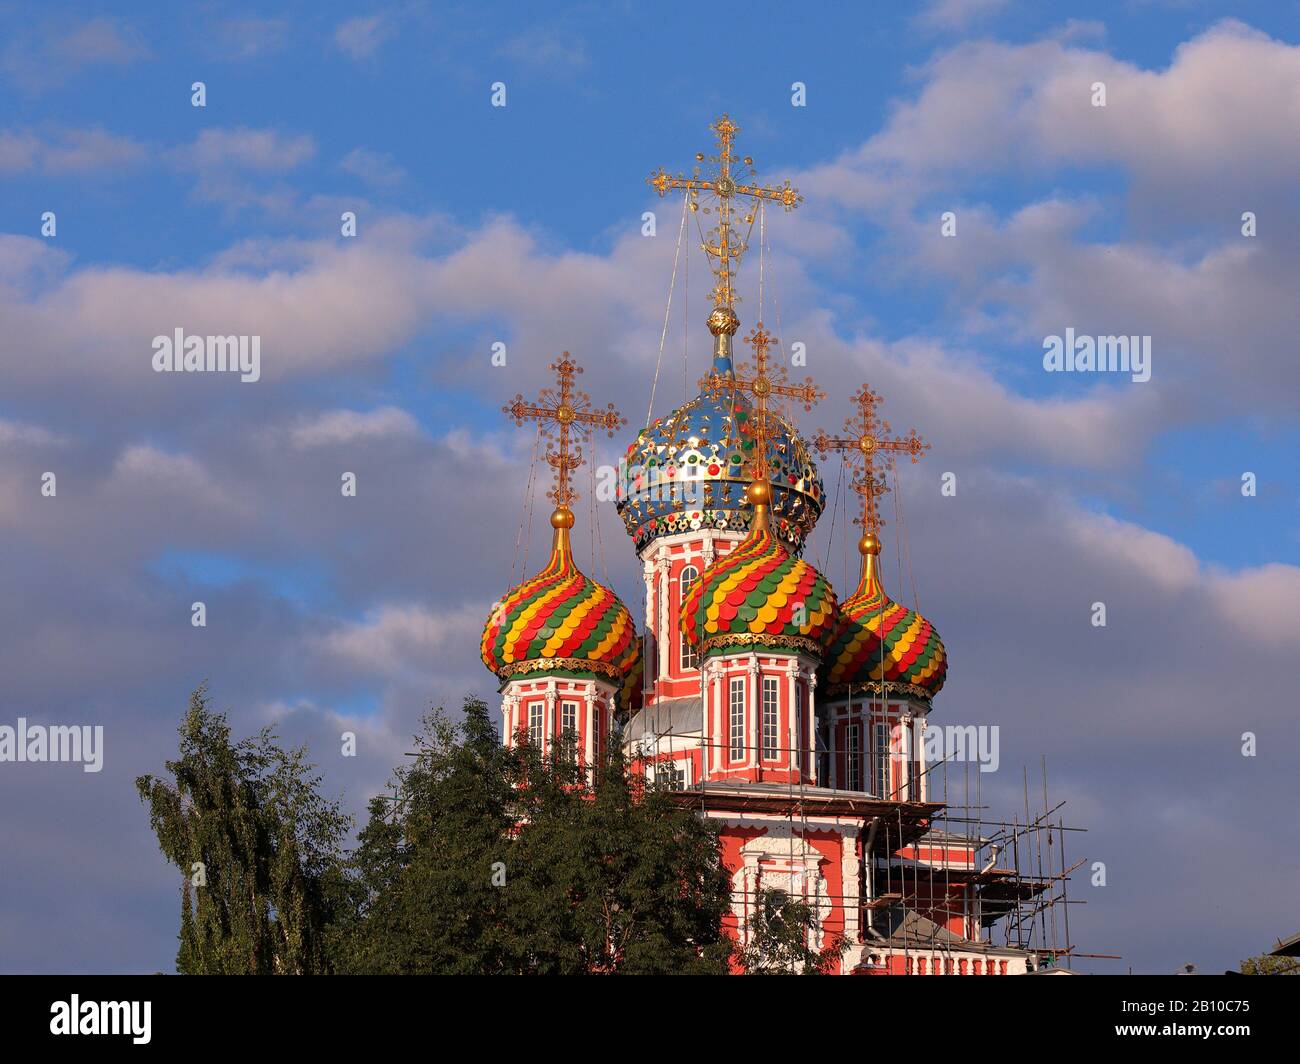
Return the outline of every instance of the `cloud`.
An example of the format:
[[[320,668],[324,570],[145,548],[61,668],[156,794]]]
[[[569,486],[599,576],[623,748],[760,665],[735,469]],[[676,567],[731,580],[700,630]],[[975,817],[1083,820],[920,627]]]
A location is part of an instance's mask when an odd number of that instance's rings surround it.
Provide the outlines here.
[[[360,61],[373,58],[383,44],[395,32],[390,17],[382,13],[368,16],[358,16],[346,20],[337,27],[334,33],[334,41],[337,47],[353,60]]]
[[[0,56],[0,68],[28,91],[40,91],[57,86],[83,72],[98,67],[125,67],[150,54],[141,34],[123,19],[96,16],[90,19],[49,21],[16,34]]]
[[[286,19],[249,17],[237,17],[220,20],[214,24],[210,33],[211,47],[215,54],[223,58],[236,61],[253,59],[282,51],[288,45],[291,25]]]
[[[1009,0],[934,0],[915,16],[916,23],[928,30],[957,32],[966,30],[974,23],[1004,10],[1009,5]]]
[[[91,179],[112,176],[134,168],[146,158],[147,149],[132,138],[111,134],[99,128],[57,130],[44,134],[28,129],[0,130],[0,174],[23,174],[32,173],[50,177],[77,176]]]
[[[551,72],[575,71],[586,67],[590,61],[585,42],[579,36],[552,27],[533,29],[511,37],[502,44],[498,54],[525,66]]]
[[[308,135],[286,135],[270,129],[240,128],[231,129],[210,129],[202,131],[191,144],[177,151],[174,156],[179,163],[191,169],[206,172],[226,170],[241,170],[262,173],[285,173],[312,159],[316,150],[313,138]]]
[[[361,439],[406,438],[417,436],[420,431],[417,421],[404,410],[390,405],[370,411],[336,410],[322,413],[300,424],[291,430],[290,439],[294,447],[307,448],[348,444]]]
[[[450,641],[460,645],[459,635],[467,630],[480,631],[491,606],[486,603],[435,611],[416,605],[399,605],[390,603],[369,612],[362,621],[343,626],[321,638],[321,654],[348,667],[370,675],[393,679],[397,673],[414,671],[432,680],[437,661],[443,656]]]
[[[401,184],[407,177],[406,171],[398,165],[390,154],[372,151],[362,148],[357,148],[349,152],[340,163],[340,169],[360,178],[367,183],[379,187],[391,187]]]
[[[809,173],[802,181],[819,195],[832,197],[847,206],[870,209],[908,189],[911,202],[934,190],[958,187],[977,175],[1012,169],[1032,175],[1054,173],[1068,166],[1097,171],[1120,164],[1136,178],[1135,194],[1146,204],[1220,189],[1223,182],[1256,190],[1284,184],[1300,164],[1300,145],[1278,143],[1275,130],[1300,120],[1300,98],[1291,90],[1300,74],[1300,49],[1228,19],[1179,46],[1166,70],[1153,71],[1055,37],[1019,45],[989,40],[963,43],[929,61],[920,71],[922,87],[916,99],[897,105],[885,127],[859,148]],[[1106,107],[1093,106],[1093,84],[1106,84]],[[1270,167],[1258,167],[1253,160],[1268,157]]]

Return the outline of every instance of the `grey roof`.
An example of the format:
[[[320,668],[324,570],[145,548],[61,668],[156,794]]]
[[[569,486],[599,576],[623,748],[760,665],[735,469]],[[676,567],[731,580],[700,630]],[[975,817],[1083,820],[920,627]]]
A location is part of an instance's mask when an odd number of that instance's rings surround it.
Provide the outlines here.
[[[1300,931],[1286,939],[1279,940],[1276,946],[1270,953],[1274,956],[1300,956]]]
[[[893,905],[872,914],[872,930],[879,945],[905,949],[954,950],[968,952],[1006,954],[1018,954],[1023,952],[1012,947],[998,947],[986,942],[977,942],[956,934],[917,912],[899,905]]]
[[[623,741],[631,741],[658,735],[692,735],[700,733],[702,725],[702,700],[698,695],[664,700],[638,710],[631,718],[623,729]]]

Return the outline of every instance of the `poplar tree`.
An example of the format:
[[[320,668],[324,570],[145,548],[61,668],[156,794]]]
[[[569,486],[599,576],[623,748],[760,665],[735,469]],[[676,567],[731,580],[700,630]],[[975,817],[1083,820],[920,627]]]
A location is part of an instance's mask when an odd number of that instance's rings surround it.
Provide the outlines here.
[[[171,781],[145,774],[135,781],[140,797],[149,807],[151,825],[164,856],[182,872],[180,933],[176,967],[181,974],[306,974],[331,970],[327,929],[344,895],[340,847],[351,822],[338,805],[319,796],[319,782],[302,749],[282,750],[270,729],[233,744],[226,717],[212,710],[205,683],[193,693],[180,730],[179,758],[165,763]]]

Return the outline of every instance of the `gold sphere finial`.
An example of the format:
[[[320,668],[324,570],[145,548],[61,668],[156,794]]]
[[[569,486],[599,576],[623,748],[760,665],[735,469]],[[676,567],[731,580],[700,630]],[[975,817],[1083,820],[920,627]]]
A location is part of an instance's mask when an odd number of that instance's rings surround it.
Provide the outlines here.
[[[552,513],[550,517],[550,524],[555,529],[571,529],[574,525],[574,513],[566,506],[559,506]]]
[[[736,314],[732,308],[727,306],[716,306],[709,315],[707,322],[710,333],[715,336],[726,335],[734,335],[738,330],[740,322]]]
[[[770,483],[764,480],[755,480],[748,485],[747,493],[748,501],[755,506],[765,506],[771,503],[772,491]]]
[[[867,532],[859,539],[858,548],[861,555],[879,555],[881,551],[881,546],[879,538],[873,532]]]

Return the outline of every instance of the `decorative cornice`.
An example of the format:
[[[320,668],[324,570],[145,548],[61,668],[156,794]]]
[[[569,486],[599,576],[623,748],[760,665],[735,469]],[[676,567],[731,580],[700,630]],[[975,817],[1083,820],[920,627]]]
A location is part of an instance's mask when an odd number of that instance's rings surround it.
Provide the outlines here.
[[[893,681],[864,681],[850,684],[837,684],[828,686],[822,699],[829,701],[845,696],[852,697],[859,694],[868,694],[888,697],[896,695],[903,695],[923,702],[926,706],[930,706],[932,695],[925,689],[916,685]]]
[[[726,653],[725,648],[741,648],[752,653],[757,652],[761,653],[770,649],[788,649],[802,651],[819,659],[824,651],[820,643],[807,637],[775,634],[717,634],[704,640],[700,651],[706,656],[717,652]]]
[[[517,678],[524,674],[558,672],[569,672],[581,674],[594,674],[620,683],[623,678],[623,672],[615,666],[606,663],[574,658],[550,658],[546,659],[532,659],[511,663],[500,668],[497,675],[504,681]]]

